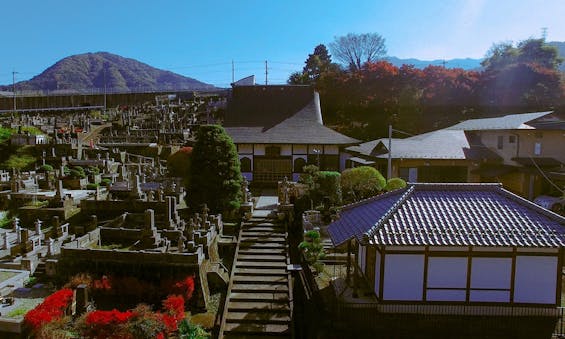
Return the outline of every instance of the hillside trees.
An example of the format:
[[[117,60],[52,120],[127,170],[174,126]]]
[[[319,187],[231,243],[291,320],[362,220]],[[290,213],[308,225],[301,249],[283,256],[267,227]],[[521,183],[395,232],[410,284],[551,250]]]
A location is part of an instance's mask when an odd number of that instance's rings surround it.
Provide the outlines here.
[[[336,43],[347,37],[337,38],[330,46],[334,58],[351,67],[321,69],[314,84],[320,94],[324,121],[341,132],[361,140],[370,140],[387,135],[387,125],[392,124],[398,129],[416,134],[446,127],[467,119],[497,115],[506,112],[546,110],[563,104],[565,86],[557,67],[562,63],[555,48],[540,39],[528,39],[517,44],[503,43],[492,46],[483,63],[484,69],[475,71],[431,65],[423,69],[418,69],[411,65],[397,67],[386,61],[371,57],[355,58],[360,55],[352,50],[344,50],[345,62],[336,49]]]
[[[292,73],[289,78],[288,83],[297,85],[304,84],[309,84],[316,85],[317,81],[321,75],[327,72],[331,69],[336,69],[340,67],[332,62],[331,57],[325,45],[319,43],[315,48],[312,54],[309,55],[301,72]]]
[[[212,213],[233,211],[238,208],[240,203],[242,178],[237,150],[232,140],[222,127],[218,125],[201,125],[197,132],[196,141],[193,149],[188,186],[188,203],[194,210],[206,203]]]
[[[558,68],[563,61],[558,55],[557,48],[546,43],[544,39],[528,39],[518,43],[514,48],[512,43],[495,44],[488,52],[482,64],[485,68],[481,76],[481,85],[479,90],[480,98],[480,105],[487,107],[494,107],[511,109],[519,107],[529,110],[539,110],[551,108],[563,98],[563,91],[561,87],[561,78]]]

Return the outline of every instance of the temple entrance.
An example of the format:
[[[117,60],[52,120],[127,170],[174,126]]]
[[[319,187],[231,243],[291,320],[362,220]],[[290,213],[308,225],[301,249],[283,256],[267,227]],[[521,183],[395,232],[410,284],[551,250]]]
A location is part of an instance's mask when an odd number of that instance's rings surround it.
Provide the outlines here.
[[[282,180],[286,177],[290,180],[292,179],[292,157],[268,158],[261,158],[255,157],[254,164],[253,181],[259,183],[275,183]]]

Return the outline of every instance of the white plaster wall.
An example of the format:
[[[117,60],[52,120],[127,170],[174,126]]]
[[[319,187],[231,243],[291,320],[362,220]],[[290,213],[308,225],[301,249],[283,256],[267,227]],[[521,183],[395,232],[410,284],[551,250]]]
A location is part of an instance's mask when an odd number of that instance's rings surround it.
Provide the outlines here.
[[[510,291],[503,291],[481,290],[470,290],[470,301],[473,302],[510,302]]]
[[[265,155],[265,145],[263,144],[255,144],[254,147],[254,155]]]
[[[383,296],[383,300],[409,300],[418,301],[422,300],[423,287],[424,255],[416,254],[391,254],[385,256],[385,262]]]
[[[510,289],[511,282],[512,258],[487,258],[472,258],[471,273],[471,289],[476,288],[505,289]]]
[[[292,155],[292,145],[288,144],[284,144],[286,145],[281,145],[281,156],[288,156]]]
[[[440,288],[466,288],[467,282],[467,258],[463,257],[428,257],[428,266],[427,287]]]
[[[324,148],[324,154],[335,155],[339,154],[339,147],[334,145],[325,145]]]
[[[241,154],[253,154],[253,145],[251,144],[238,144],[238,153]]]
[[[366,269],[366,250],[367,250],[366,246],[364,246],[360,245],[358,249],[358,264],[362,272],[365,273]]]
[[[375,282],[374,291],[376,295],[380,297],[379,293],[380,287],[380,271],[381,255],[379,251],[376,251],[375,270]]]
[[[516,263],[515,284],[514,295],[514,302],[524,303],[555,304],[556,300],[557,265],[558,261],[556,256],[516,256]]]
[[[466,301],[466,290],[461,290],[435,289],[433,290],[427,290],[426,297],[427,301]]]
[[[293,145],[293,154],[307,154],[307,145]]]

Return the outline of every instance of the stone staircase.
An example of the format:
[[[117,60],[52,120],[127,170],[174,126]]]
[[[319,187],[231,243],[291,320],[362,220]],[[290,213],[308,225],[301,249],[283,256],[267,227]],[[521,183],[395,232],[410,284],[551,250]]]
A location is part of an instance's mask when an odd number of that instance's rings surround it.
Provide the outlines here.
[[[291,330],[292,298],[289,273],[287,269],[288,260],[287,241],[287,234],[283,225],[267,217],[254,217],[242,225],[230,280],[219,338],[291,338]]]

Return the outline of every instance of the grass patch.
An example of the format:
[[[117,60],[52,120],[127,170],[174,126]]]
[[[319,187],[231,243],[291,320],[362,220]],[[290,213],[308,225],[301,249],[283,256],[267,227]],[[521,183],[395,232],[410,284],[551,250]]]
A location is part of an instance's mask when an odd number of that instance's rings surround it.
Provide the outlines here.
[[[14,309],[7,313],[6,317],[11,318],[20,318],[24,316],[29,310],[29,309],[21,307]]]

